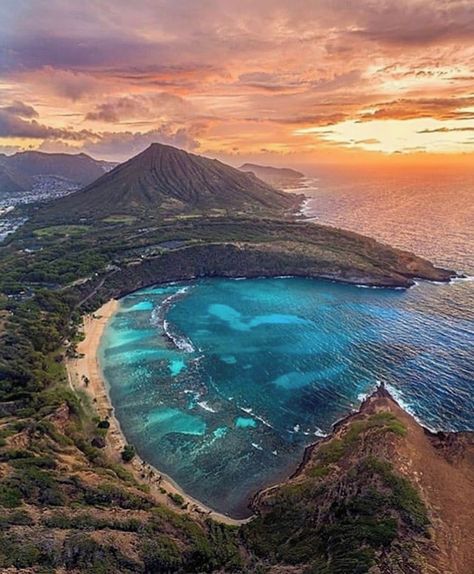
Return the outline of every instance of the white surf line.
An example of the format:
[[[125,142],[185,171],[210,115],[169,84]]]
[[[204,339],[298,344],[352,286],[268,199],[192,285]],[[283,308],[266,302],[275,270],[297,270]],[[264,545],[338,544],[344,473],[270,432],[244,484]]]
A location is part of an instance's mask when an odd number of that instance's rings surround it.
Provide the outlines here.
[[[176,348],[187,353],[197,352],[191,341],[185,335],[178,335],[172,332],[169,321],[167,321],[165,317],[167,312],[171,307],[175,301],[188,292],[193,286],[187,285],[167,297],[152,311],[150,321],[151,324],[158,327],[161,326],[166,337],[172,341]]]

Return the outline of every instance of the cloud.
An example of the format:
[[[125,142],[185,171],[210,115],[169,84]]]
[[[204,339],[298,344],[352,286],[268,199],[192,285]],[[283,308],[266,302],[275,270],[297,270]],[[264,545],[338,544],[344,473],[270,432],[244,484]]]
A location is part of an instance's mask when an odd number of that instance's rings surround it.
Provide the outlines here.
[[[468,132],[473,131],[474,133],[474,126],[472,127],[466,126],[464,127],[443,127],[432,129],[426,129],[418,131],[417,133],[424,134],[437,133],[441,133],[464,132]]]
[[[326,114],[322,114],[288,117],[281,117],[273,118],[269,121],[280,124],[301,125],[306,125],[310,124],[313,126],[330,126],[341,122],[349,118],[348,114],[340,113],[330,113]]]
[[[17,80],[33,86],[37,86],[43,92],[61,97],[74,102],[86,96],[96,95],[107,91],[107,75],[101,78],[96,76],[91,72],[84,72],[72,70],[57,69],[48,65],[40,69],[27,72],[22,71],[17,77]]]
[[[466,96],[464,97],[417,98],[410,99],[406,98],[374,104],[370,111],[358,114],[358,121],[371,121],[381,119],[395,119],[404,120],[429,117],[442,120],[453,119],[469,119],[474,117],[474,113],[465,109],[474,106],[474,96]]]
[[[85,120],[113,123],[119,122],[124,119],[137,118],[163,117],[170,118],[179,118],[183,120],[188,116],[192,107],[182,98],[173,94],[165,93],[158,93],[156,94],[140,95],[117,98],[97,105],[94,110],[86,114]]]
[[[239,75],[238,81],[241,86],[253,88],[271,92],[282,92],[297,89],[302,87],[302,83],[296,78],[292,78],[288,74],[287,76],[263,71],[257,71],[253,72],[247,72]]]
[[[130,38],[127,33],[112,36],[108,33],[102,34],[99,30],[96,37],[90,37],[90,31],[86,30],[76,32],[76,38],[61,34],[55,29],[53,33],[49,30],[33,30],[27,34],[17,34],[10,38],[9,46],[0,46],[0,71],[4,72],[41,70],[47,68],[62,70],[72,70],[77,72],[105,67],[115,66],[120,60],[125,64],[140,60],[144,61],[149,59],[151,43],[141,38]],[[61,20],[61,12],[65,12],[64,8],[52,16],[51,22],[58,24]],[[71,19],[64,14],[64,25],[72,27]],[[30,6],[29,11],[35,13],[35,6]],[[8,32],[4,32],[4,37],[8,36]],[[34,29],[34,22],[30,24]]]
[[[358,82],[361,78],[361,74],[360,70],[351,70],[340,74],[333,73],[327,77],[323,77],[315,79],[308,77],[299,77],[295,74],[279,74],[260,71],[241,74],[239,77],[239,83],[243,86],[265,90],[271,92],[280,92],[308,90],[323,92],[335,91],[346,88]]]
[[[0,154],[2,154],[11,155],[20,151],[22,151],[25,149],[21,146],[7,145],[1,145],[0,143]]]
[[[355,36],[368,39],[375,42],[411,47],[458,42],[464,40],[470,41],[474,39],[474,4],[469,0],[439,0],[435,3],[424,0],[401,0],[397,1],[381,0],[375,3],[368,0],[364,0],[358,3],[358,9],[353,10],[356,25],[350,33]]]
[[[40,116],[35,109],[31,106],[27,105],[20,101],[16,100],[11,103],[10,105],[4,106],[0,109],[3,112],[13,116],[17,116],[25,118],[36,118]]]
[[[318,79],[312,83],[311,87],[316,90],[321,91],[333,91],[346,88],[355,84],[359,83],[362,74],[360,70],[351,70],[341,74],[336,74],[331,78]]]
[[[5,111],[0,109],[0,137],[7,138],[44,139],[62,139],[76,141],[81,141],[89,137],[94,137],[93,133],[87,130],[81,130],[77,131],[72,129],[60,128],[55,128],[42,124],[35,120],[27,121],[20,117],[11,114]]]
[[[189,129],[181,128],[174,130],[170,127],[165,125],[144,133],[137,132],[107,133],[102,133],[96,141],[85,142],[82,149],[87,152],[98,157],[105,158],[118,158],[123,160],[139,153],[145,149],[152,143],[161,143],[171,145],[191,151],[196,150],[200,145]]]
[[[65,141],[59,140],[45,140],[38,146],[37,150],[49,153],[64,153],[75,154],[81,152],[81,145],[75,144],[71,144]]]
[[[472,0],[357,0],[258,0],[194,1],[149,0],[75,3],[65,0],[32,1],[2,0],[0,7],[0,87],[14,99],[34,103],[35,109],[1,107],[0,131],[4,134],[23,134],[47,146],[67,144],[97,146],[110,155],[115,144],[118,155],[140,146],[150,132],[193,146],[199,141],[205,150],[279,150],[283,153],[296,153],[306,145],[316,150],[318,143],[315,138],[296,136],[297,130],[355,121],[397,120],[403,122],[419,118],[448,120],[474,119],[474,73],[473,69],[474,7]],[[207,129],[196,132],[197,123],[204,122]],[[74,121],[64,115],[64,110],[75,115]],[[370,138],[353,135],[352,141]],[[446,131],[446,140],[455,141]]]
[[[201,122],[196,122],[187,129],[183,127],[175,128],[171,123],[163,123],[158,127],[143,133],[139,132],[123,132],[119,133],[51,127],[29,118],[38,117],[36,110],[20,101],[15,101],[0,108],[0,138],[18,138],[43,140],[38,149],[57,152],[76,152],[85,150],[103,157],[120,157],[125,159],[140,152],[154,142],[165,143],[193,151],[199,147],[199,143],[195,136],[207,127]],[[176,113],[178,109],[184,106],[184,100],[168,94],[155,94],[144,98],[123,98],[98,107],[96,113],[104,115],[112,122],[122,114],[128,115],[141,114],[146,106],[154,106],[169,107]],[[7,151],[18,150],[16,146],[6,146]]]
[[[374,145],[379,144],[381,143],[379,139],[375,138],[367,138],[369,139],[364,139],[355,141],[354,143],[357,144]]]
[[[42,124],[35,119],[30,119],[39,117],[39,115],[33,107],[26,104],[21,101],[15,100],[11,104],[0,107],[0,138],[14,138],[52,140],[67,140],[80,142],[88,138],[93,138],[97,136],[91,130],[77,130],[66,128],[56,128]]]
[[[100,157],[118,157],[125,159],[140,152],[152,143],[157,142],[172,145],[192,151],[198,148],[200,144],[196,137],[206,126],[201,123],[196,123],[187,128],[182,127],[176,128],[171,124],[163,124],[158,127],[146,132],[97,132],[83,129],[77,130],[51,127],[40,123],[34,119],[30,121],[23,119],[20,115],[34,115],[34,109],[20,102],[16,102],[0,109],[0,138],[14,138],[37,139],[43,140],[39,147],[42,151],[69,152],[87,151]]]
[[[59,139],[74,140],[78,141],[91,136],[92,132],[85,130],[76,131],[71,129],[57,128],[50,127],[42,124],[33,118],[39,117],[35,109],[31,106],[27,105],[20,101],[15,101],[10,104],[0,107],[0,137],[7,138],[48,139]]]

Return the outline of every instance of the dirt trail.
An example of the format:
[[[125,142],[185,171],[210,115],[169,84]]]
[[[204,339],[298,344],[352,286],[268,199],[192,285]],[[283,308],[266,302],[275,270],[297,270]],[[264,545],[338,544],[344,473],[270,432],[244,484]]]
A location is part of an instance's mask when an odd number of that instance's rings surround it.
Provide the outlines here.
[[[406,425],[408,431],[406,440],[400,442],[394,463],[400,472],[418,485],[427,504],[431,511],[434,541],[440,550],[440,554],[433,558],[433,565],[437,572],[444,574],[474,574],[474,433],[449,433],[434,435],[422,427],[410,414],[406,412],[385,392],[381,396],[369,398],[367,408],[391,411]]]

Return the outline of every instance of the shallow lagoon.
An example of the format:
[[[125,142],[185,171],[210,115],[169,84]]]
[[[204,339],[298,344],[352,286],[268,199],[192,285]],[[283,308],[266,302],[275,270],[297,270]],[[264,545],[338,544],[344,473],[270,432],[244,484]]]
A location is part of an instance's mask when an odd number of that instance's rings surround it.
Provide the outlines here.
[[[434,428],[455,429],[472,428],[472,366],[468,355],[474,341],[468,320],[459,319],[450,307],[459,286],[422,284],[408,291],[366,289],[309,279],[281,278],[244,280],[210,279],[187,285],[158,286],[134,293],[122,299],[120,310],[108,324],[101,346],[101,362],[116,412],[126,436],[144,458],[178,482],[188,493],[216,509],[236,517],[248,515],[247,502],[255,491],[288,475],[297,467],[305,447],[330,429],[335,421],[357,407],[364,393],[370,392],[380,380],[386,383],[423,422]]]

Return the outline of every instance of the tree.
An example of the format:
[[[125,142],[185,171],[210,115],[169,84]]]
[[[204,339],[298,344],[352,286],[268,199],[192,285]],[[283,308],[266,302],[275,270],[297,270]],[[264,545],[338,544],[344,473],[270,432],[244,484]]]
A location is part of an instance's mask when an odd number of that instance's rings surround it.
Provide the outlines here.
[[[125,445],[125,446],[121,453],[122,460],[125,462],[130,462],[135,456],[135,448],[131,445]]]

